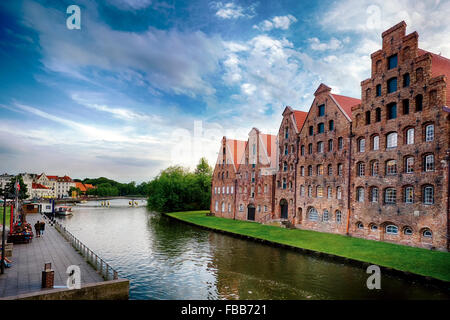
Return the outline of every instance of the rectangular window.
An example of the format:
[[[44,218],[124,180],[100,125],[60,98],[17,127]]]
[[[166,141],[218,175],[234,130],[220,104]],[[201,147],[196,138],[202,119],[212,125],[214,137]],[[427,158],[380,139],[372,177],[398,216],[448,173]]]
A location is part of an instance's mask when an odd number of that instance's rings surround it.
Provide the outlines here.
[[[325,114],[325,105],[320,105],[318,108],[318,114],[319,118],[320,116],[324,116]]]
[[[405,115],[409,114],[410,107],[409,105],[409,101],[410,100],[406,99],[402,101],[403,109],[403,114]]]
[[[381,84],[378,84],[376,87],[376,95],[377,97],[381,96]]]
[[[365,121],[366,125],[369,125],[371,122],[371,113],[370,111],[366,111],[365,116]]]
[[[397,91],[397,78],[395,77],[396,78],[392,78],[388,80],[387,85],[388,93],[391,93]]]
[[[426,142],[429,142],[434,140],[434,125],[430,125],[426,126]]]
[[[397,174],[397,164],[396,160],[390,160],[386,162],[386,175],[392,175]]]
[[[409,73],[407,73],[403,75],[403,87],[409,87],[410,83],[410,77]]]
[[[397,66],[398,61],[397,54],[393,55],[388,58],[388,70],[398,67]]]
[[[387,188],[385,192],[385,203],[388,204],[395,204],[396,202],[396,189],[391,188]]]
[[[318,126],[318,133],[323,133],[324,131],[324,123],[319,123]]]
[[[388,120],[397,118],[397,108],[396,103],[392,103],[387,106],[387,116]]]

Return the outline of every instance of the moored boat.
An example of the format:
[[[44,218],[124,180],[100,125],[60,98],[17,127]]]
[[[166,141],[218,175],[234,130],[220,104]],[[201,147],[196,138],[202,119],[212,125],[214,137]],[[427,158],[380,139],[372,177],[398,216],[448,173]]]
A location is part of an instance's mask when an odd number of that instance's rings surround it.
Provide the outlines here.
[[[55,214],[63,216],[72,215],[72,208],[68,206],[60,206],[55,208]]]

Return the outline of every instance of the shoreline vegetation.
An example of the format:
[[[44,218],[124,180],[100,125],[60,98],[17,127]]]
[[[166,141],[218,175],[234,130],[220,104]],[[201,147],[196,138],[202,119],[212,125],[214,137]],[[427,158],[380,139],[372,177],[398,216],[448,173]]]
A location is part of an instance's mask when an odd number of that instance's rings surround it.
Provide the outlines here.
[[[171,212],[164,214],[175,219],[215,231],[223,232],[240,236],[244,236],[274,244],[282,245],[326,254],[352,260],[361,263],[372,264],[402,272],[407,275],[413,274],[433,278],[450,285],[450,253],[400,245],[391,243],[364,239],[341,235],[298,229],[289,229],[252,222],[222,218],[208,215],[209,210],[197,211]]]

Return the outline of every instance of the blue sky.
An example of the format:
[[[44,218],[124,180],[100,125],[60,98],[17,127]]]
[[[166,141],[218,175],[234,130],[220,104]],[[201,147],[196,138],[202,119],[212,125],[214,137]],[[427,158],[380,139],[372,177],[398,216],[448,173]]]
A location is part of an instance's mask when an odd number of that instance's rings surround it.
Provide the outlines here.
[[[122,181],[142,181],[150,179],[166,166],[176,164],[192,167],[203,154],[213,165],[221,136],[245,139],[252,126],[276,135],[284,106],[289,105],[296,109],[307,111],[313,99],[313,93],[321,81],[333,88],[334,92],[360,98],[360,81],[370,76],[370,54],[380,48],[382,31],[404,19],[408,25],[408,32],[418,31],[422,49],[450,56],[450,25],[446,23],[450,8],[450,1],[411,1],[401,0],[397,2],[344,0],[336,2],[322,1],[161,1],[147,0],[72,1],[3,1],[0,5],[0,170],[9,173],[28,172],[69,175],[75,178],[105,176]],[[67,8],[71,3],[81,7],[81,30],[70,30],[66,28]]]

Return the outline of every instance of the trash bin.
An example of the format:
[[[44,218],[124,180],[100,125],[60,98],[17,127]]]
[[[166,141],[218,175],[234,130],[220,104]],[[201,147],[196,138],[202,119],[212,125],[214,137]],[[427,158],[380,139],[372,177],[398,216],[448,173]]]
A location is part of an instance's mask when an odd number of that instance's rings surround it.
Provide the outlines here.
[[[54,286],[54,270],[51,269],[51,263],[46,263],[44,267],[44,271],[42,271],[42,288],[53,288]]]

